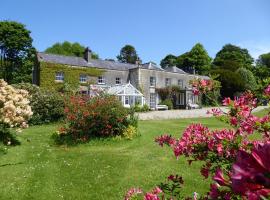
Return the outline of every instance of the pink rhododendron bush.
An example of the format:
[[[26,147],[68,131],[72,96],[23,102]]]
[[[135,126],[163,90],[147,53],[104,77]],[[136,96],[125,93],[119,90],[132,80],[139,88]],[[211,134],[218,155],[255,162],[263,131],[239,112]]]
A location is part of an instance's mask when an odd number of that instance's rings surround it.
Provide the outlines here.
[[[175,138],[169,135],[161,135],[154,140],[162,147],[166,145],[171,148],[176,158],[182,156],[186,157],[190,165],[194,162],[199,161],[203,163],[200,172],[203,177],[211,179],[210,191],[206,194],[197,194],[194,187],[194,197],[182,197],[180,189],[184,182],[180,176],[174,175],[170,175],[167,182],[156,187],[153,191],[145,192],[138,188],[133,188],[126,193],[125,200],[132,199],[157,200],[170,199],[245,199],[249,200],[270,199],[270,113],[262,117],[257,117],[252,114],[253,109],[257,107],[257,101],[251,92],[246,92],[239,97],[234,99],[226,98],[223,101],[223,105],[228,107],[229,111],[225,113],[222,109],[218,108],[214,109],[208,112],[219,119],[228,123],[232,127],[226,129],[212,130],[201,124],[192,124],[187,127],[180,138]],[[206,81],[202,80],[195,80],[193,85],[194,89],[194,94],[198,95],[212,90],[214,85],[211,80]],[[270,96],[270,84],[264,91],[264,94],[269,100]],[[250,138],[257,138],[256,140]]]
[[[1,141],[5,144],[12,144],[12,138],[10,134],[10,128],[18,128],[17,131],[19,131],[21,127],[22,128],[26,128],[28,126],[27,123],[28,120],[32,115],[31,107],[29,106],[28,93],[27,91],[23,90],[16,89],[9,85],[3,80],[0,79],[0,141]]]

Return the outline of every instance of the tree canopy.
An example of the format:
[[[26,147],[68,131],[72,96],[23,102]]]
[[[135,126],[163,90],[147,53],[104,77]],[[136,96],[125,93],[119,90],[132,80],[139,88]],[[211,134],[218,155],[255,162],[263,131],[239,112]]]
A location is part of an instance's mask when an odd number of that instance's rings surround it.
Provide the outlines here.
[[[14,21],[0,21],[0,60],[1,58],[0,67],[1,69],[0,78],[4,78],[8,83],[14,83],[13,79],[15,77],[21,81],[25,81],[29,81],[29,75],[31,75],[31,70],[33,66],[33,63],[29,65],[29,62],[26,62],[27,59],[33,61],[35,50],[32,45],[32,39],[30,35],[31,32],[25,28],[25,25]],[[24,76],[28,77],[26,80],[23,78]],[[24,66],[24,63],[28,64]],[[21,78],[16,76],[22,76]]]
[[[186,71],[189,71],[193,69],[199,74],[208,74],[211,67],[211,59],[207,52],[203,46],[202,44],[198,43],[193,46],[193,47],[190,51],[185,53],[181,55],[177,58],[176,63],[177,67],[178,67]]]
[[[86,47],[85,47],[77,42],[73,43],[66,41],[65,41],[62,43],[58,42],[53,45],[45,50],[46,53],[56,54],[60,55],[71,56],[82,57],[84,56],[84,52]],[[92,59],[97,59],[99,58],[98,54],[92,52]]]
[[[177,56],[170,54],[169,53],[166,57],[161,60],[160,64],[162,68],[171,67],[176,65],[176,62]]]
[[[120,51],[120,53],[117,57],[118,61],[124,63],[128,63],[135,64],[138,59],[139,61],[139,57],[135,49],[136,48],[131,45],[125,45]]]
[[[245,68],[240,68],[235,72],[238,73],[243,81],[245,89],[245,90],[249,90],[253,91],[257,89],[257,86],[256,79],[251,71]]]
[[[270,52],[265,54],[260,55],[257,61],[257,65],[264,66],[268,67],[270,70]]]
[[[244,67],[242,68],[252,69],[252,64],[254,60],[253,59],[249,53],[247,49],[241,48],[237,46],[230,44],[226,44],[216,55],[215,59],[213,61],[213,67],[216,68],[225,69],[233,71],[235,71],[238,69]]]

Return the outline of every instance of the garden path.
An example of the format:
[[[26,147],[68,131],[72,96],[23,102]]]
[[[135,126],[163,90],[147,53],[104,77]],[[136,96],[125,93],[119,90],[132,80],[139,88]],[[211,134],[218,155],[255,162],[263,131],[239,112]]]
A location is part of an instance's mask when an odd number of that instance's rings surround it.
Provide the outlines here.
[[[206,108],[199,109],[185,110],[170,110],[156,111],[152,111],[144,113],[139,113],[138,115],[140,120],[155,120],[170,119],[189,118],[211,117],[213,116],[209,114],[207,114],[207,110],[211,110],[213,108],[217,108],[215,107],[208,107]],[[260,106],[253,110],[256,112],[269,107],[267,106]],[[228,109],[225,107],[221,107],[222,110],[226,112]]]

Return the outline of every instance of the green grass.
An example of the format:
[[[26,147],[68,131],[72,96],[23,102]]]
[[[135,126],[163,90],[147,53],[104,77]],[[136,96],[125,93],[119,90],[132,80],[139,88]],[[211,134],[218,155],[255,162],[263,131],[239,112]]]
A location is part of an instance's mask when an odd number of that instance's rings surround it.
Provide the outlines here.
[[[180,136],[185,127],[191,123],[201,123],[211,128],[221,128],[226,125],[213,118],[203,118],[201,119],[188,119],[153,121],[140,121],[139,126],[140,136],[131,141],[123,140],[119,141],[111,140],[96,140],[89,143],[71,147],[53,145],[50,136],[59,126],[55,124],[31,127],[18,136],[22,144],[9,149],[7,154],[0,157],[0,199],[40,199],[38,200],[47,199],[66,199],[117,200],[122,199],[126,190],[131,187],[141,187],[147,191],[157,184],[165,180],[168,175],[176,173],[183,176],[185,182],[183,190],[183,193],[191,196],[193,192],[204,193],[208,188],[208,181],[203,180],[199,172],[200,163],[194,163],[190,168],[184,158],[177,160],[173,155],[172,151],[167,147],[163,148],[154,143],[154,138],[164,133],[168,133],[176,136]]]

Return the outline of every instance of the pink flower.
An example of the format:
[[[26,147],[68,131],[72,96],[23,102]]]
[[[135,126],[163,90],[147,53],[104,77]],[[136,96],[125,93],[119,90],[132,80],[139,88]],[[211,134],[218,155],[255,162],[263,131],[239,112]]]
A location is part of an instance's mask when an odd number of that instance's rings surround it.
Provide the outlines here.
[[[232,187],[233,191],[244,196],[248,197],[248,199],[260,199],[261,196],[266,197],[270,196],[270,177],[269,179],[270,171],[270,164],[269,160],[270,156],[270,143],[264,144],[259,144],[255,146],[251,153],[248,153],[244,151],[240,150],[238,154],[237,159],[233,167],[233,173],[231,178],[232,182]]]
[[[227,186],[229,185],[229,181],[224,178],[223,173],[221,169],[217,169],[217,170],[214,177],[213,176],[213,180],[214,180],[221,186]]]
[[[224,106],[227,106],[231,104],[231,99],[230,98],[226,98],[222,101]]]
[[[135,196],[139,194],[142,194],[144,192],[139,188],[131,188],[126,194],[124,198],[124,200],[130,200]]]
[[[268,95],[266,96],[270,95],[270,85],[268,85],[266,89],[264,91],[265,95]]]

